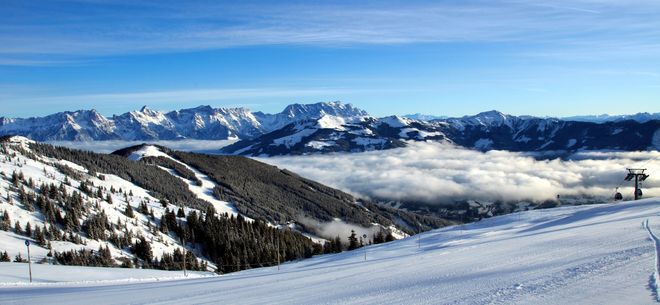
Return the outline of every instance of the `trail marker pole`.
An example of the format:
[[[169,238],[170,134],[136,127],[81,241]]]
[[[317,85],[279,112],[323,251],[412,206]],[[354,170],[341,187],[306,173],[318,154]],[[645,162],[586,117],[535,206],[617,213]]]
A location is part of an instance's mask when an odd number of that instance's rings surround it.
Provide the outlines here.
[[[184,277],[187,277],[186,267],[187,251],[185,247],[185,240],[182,236],[181,240],[183,248],[183,267]]]
[[[25,244],[27,248],[28,257],[29,273],[29,278],[31,284],[32,282],[32,278],[31,265],[30,248],[30,244],[29,240],[25,240]]]

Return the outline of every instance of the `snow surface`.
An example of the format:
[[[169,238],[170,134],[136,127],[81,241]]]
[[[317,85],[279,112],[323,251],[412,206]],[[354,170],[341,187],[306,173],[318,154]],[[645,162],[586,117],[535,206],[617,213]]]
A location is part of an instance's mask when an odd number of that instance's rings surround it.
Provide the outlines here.
[[[145,157],[161,157],[170,158],[167,154],[163,152],[155,146],[151,145],[146,145],[142,147],[142,148],[131,153],[128,157],[129,160],[137,161]]]
[[[28,264],[22,263],[0,263],[0,287],[15,286],[40,286],[44,287],[56,285],[61,286],[69,285],[73,284],[78,285],[96,285],[100,284],[159,281],[188,278],[214,277],[216,273],[208,272],[186,271],[186,275],[181,271],[169,271],[149,269],[108,268],[96,267],[86,267],[40,264],[32,264],[33,279],[33,283],[29,284]]]
[[[159,282],[104,283],[92,286],[75,283],[49,286],[27,285],[20,287],[0,287],[0,304],[183,304],[261,304],[268,303],[291,304],[586,304],[655,304],[657,295],[655,282],[658,277],[658,252],[660,246],[656,237],[660,229],[660,200],[655,198],[622,203],[535,210],[486,219],[476,223],[436,230],[401,240],[333,255],[325,255],[281,266],[249,270],[217,277]],[[5,268],[6,264],[0,264],[0,279],[25,280],[25,268]],[[66,281],[67,272],[51,272],[48,276],[51,281]],[[78,273],[80,267],[67,267]],[[93,277],[81,271],[80,277]],[[43,275],[35,271],[36,280]]]
[[[318,128],[325,129],[344,130],[346,129],[342,126],[347,123],[346,122],[344,118],[336,116],[328,115],[324,115],[319,119],[317,120],[317,124]]]
[[[429,132],[417,129],[418,128],[402,128],[398,135],[402,138],[406,139],[411,138],[407,135],[410,133],[416,132],[417,134],[416,138],[419,140],[423,140],[427,138],[428,137],[432,137],[442,135],[442,133],[440,132]]]
[[[321,141],[310,141],[310,142],[305,145],[305,146],[314,148],[315,149],[319,150],[324,148],[327,147],[335,146],[337,142],[333,141],[329,141],[325,142]]]

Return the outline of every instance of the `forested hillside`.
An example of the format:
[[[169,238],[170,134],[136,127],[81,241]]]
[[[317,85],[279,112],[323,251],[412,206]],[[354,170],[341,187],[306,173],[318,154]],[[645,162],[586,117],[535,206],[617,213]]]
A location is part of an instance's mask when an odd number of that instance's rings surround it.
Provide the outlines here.
[[[336,252],[366,244],[384,242],[406,232],[411,233],[445,225],[446,221],[379,206],[288,172],[244,157],[221,157],[171,151],[163,147],[155,148],[159,154],[126,158],[143,146],[123,150],[114,155],[99,154],[42,144],[18,137],[4,137],[0,142],[0,191],[0,258],[4,260],[25,261],[22,239],[32,240],[34,244],[33,255],[45,262],[72,265],[137,267],[173,270],[182,268],[226,272],[277,264],[282,261],[299,259],[322,253]],[[320,238],[320,225],[334,221],[369,228],[373,233],[364,240],[358,240],[349,228],[332,236],[323,236],[327,241]],[[206,187],[209,196],[204,197],[197,187]],[[216,209],[226,207],[236,207],[235,212]],[[317,235],[315,241],[300,233]]]

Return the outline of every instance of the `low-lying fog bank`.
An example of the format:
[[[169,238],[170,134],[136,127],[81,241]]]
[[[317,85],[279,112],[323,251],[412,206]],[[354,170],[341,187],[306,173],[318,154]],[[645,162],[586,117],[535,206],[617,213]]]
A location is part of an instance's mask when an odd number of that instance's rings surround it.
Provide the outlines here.
[[[617,186],[621,186],[620,190],[626,199],[633,196],[632,182],[623,182],[627,168],[645,167],[651,176],[643,185],[644,197],[660,196],[660,151],[638,152],[580,152],[561,159],[540,160],[528,154],[504,151],[480,152],[442,143],[411,142],[408,147],[389,150],[361,153],[258,158],[263,162],[286,168],[303,176],[360,196],[383,200],[423,202],[429,204],[448,204],[456,201],[473,200],[496,201],[533,201],[538,202],[555,199],[559,196],[577,196],[611,198]]]

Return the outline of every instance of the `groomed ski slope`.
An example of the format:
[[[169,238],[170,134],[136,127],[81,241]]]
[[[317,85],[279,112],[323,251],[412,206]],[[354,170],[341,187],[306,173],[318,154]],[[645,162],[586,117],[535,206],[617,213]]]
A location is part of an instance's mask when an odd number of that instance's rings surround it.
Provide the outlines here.
[[[646,199],[641,201],[531,211],[487,219],[473,224],[446,228],[422,234],[420,249],[417,236],[385,244],[367,247],[367,262],[364,261],[364,249],[333,255],[320,256],[299,262],[282,265],[279,271],[274,267],[251,270],[217,277],[153,282],[45,285],[0,287],[0,304],[307,304],[653,304],[657,302],[656,285],[660,228],[660,199]],[[0,263],[0,278],[5,278],[5,266]],[[25,280],[26,274],[15,274]]]

